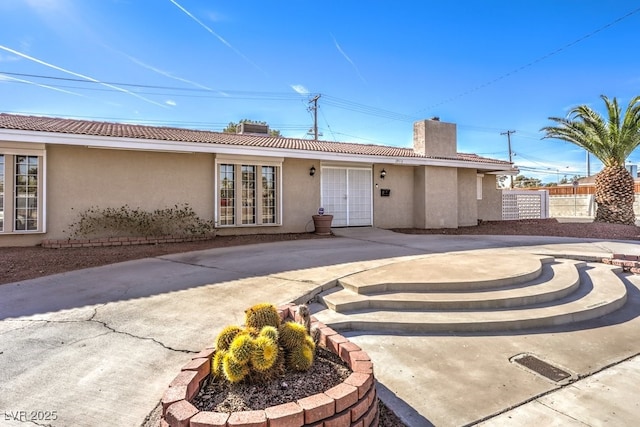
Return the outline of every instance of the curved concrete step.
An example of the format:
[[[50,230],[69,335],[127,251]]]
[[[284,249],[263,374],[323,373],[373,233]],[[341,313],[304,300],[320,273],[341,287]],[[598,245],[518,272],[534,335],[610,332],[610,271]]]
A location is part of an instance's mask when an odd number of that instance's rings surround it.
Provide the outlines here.
[[[343,314],[327,309],[313,314],[318,320],[337,330],[355,330],[392,331],[418,333],[441,332],[487,332],[547,327],[583,321],[597,318],[613,312],[625,304],[627,296],[626,287],[617,275],[621,269],[599,264],[589,264],[581,273],[581,284],[576,292],[559,300],[516,309],[459,311],[412,311],[364,310]]]
[[[341,313],[351,311],[371,309],[404,310],[455,310],[508,308],[543,303],[563,298],[577,289],[580,282],[578,268],[584,268],[587,264],[581,261],[565,260],[560,260],[553,263],[546,263],[542,265],[542,273],[533,281],[518,285],[494,290],[467,292],[434,292],[430,291],[414,292],[385,292],[370,294],[355,293],[347,289],[340,289],[326,292],[320,296],[323,302],[329,309]]]
[[[535,279],[542,273],[542,265],[554,261],[554,257],[531,254],[518,254],[516,263],[512,261],[514,253],[495,254],[467,253],[433,255],[419,259],[395,263],[357,273],[339,280],[339,285],[355,293],[366,294],[385,292],[455,291],[465,291],[489,289],[522,284]]]

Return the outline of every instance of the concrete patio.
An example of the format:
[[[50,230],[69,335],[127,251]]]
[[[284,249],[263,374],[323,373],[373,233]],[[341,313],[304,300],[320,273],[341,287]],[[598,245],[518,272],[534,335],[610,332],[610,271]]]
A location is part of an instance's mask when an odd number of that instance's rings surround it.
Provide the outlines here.
[[[155,408],[165,388],[189,357],[212,343],[218,331],[229,322],[229,313],[236,324],[242,322],[244,308],[258,302],[304,302],[334,285],[339,278],[419,256],[471,251],[491,258],[493,253],[532,253],[591,260],[617,253],[640,254],[635,242],[516,236],[473,236],[405,235],[368,228],[334,229],[339,238],[284,242],[201,251],[122,263],[0,286],[0,420],[2,425],[97,426],[109,420],[119,426],[140,426]],[[458,426],[480,423],[484,425],[632,425],[640,416],[640,401],[635,397],[640,389],[640,319],[640,277],[626,275],[621,278],[627,290],[627,304],[609,315],[577,324],[507,332],[414,334],[383,332],[344,332],[347,337],[367,351],[374,361],[380,396],[409,426]],[[514,354],[531,353],[571,373],[577,381],[558,384],[509,361]]]

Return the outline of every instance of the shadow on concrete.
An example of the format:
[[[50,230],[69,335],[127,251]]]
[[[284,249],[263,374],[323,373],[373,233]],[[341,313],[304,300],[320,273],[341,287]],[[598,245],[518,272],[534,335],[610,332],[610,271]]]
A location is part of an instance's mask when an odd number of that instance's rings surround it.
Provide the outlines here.
[[[434,427],[435,425],[419,413],[385,386],[378,381],[376,384],[376,390],[379,398],[400,418],[402,422],[409,426]]]
[[[313,268],[338,266],[349,263],[379,260],[397,257],[477,250],[545,245],[597,242],[603,244],[612,242],[593,240],[536,236],[468,236],[404,235],[388,231],[370,230],[354,230],[361,234],[330,239],[279,242],[213,249],[148,258],[64,273],[0,286],[0,319],[12,318],[155,296],[212,285],[228,284],[240,279],[255,278],[258,287],[265,276],[285,274],[291,277],[292,272]]]

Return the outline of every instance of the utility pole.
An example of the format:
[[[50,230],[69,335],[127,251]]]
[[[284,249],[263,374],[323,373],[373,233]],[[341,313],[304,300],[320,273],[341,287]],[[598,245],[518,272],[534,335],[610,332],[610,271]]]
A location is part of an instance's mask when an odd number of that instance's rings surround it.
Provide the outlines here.
[[[509,130],[500,134],[503,135],[507,135],[508,141],[509,162],[513,164],[512,157],[512,152],[510,135],[516,132],[515,130]],[[513,175],[510,175],[510,188],[513,189],[514,187],[513,179]]]
[[[314,141],[318,141],[318,134],[317,115],[317,111],[318,107],[317,102],[321,95],[317,94],[309,101],[310,105],[312,102],[313,104],[314,105],[309,107],[309,111],[313,112],[314,119],[313,132],[314,137]]]
[[[587,150],[586,152],[586,176],[589,177],[591,176],[591,171],[590,158],[590,154]]]

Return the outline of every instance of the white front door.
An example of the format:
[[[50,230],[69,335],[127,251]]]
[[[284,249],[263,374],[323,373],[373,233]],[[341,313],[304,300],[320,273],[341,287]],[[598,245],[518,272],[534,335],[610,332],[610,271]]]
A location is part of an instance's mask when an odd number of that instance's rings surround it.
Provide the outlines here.
[[[333,215],[332,227],[352,226],[372,226],[372,174],[371,169],[356,168],[322,167],[322,189],[321,200],[325,213]]]

